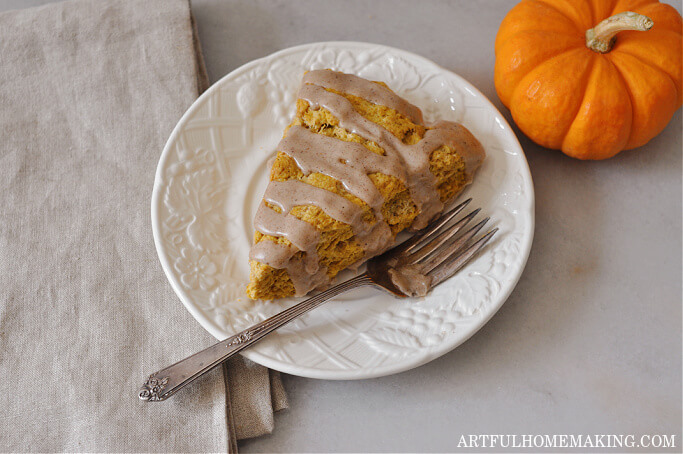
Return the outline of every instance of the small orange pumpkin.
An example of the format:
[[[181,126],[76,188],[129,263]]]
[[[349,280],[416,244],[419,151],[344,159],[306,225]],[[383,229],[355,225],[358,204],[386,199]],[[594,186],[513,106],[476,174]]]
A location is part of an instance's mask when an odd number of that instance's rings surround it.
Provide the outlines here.
[[[581,159],[603,159],[611,157],[624,149],[631,149],[643,145],[662,131],[682,102],[682,23],[680,14],[672,7],[654,0],[523,0],[510,11],[501,24],[496,39],[495,87],[500,98],[521,130],[535,142],[547,148],[560,149],[567,155]]]

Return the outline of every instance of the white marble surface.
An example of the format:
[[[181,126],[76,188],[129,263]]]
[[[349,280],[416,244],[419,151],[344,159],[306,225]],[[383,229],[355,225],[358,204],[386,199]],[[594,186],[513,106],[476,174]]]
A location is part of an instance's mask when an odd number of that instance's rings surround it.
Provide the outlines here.
[[[677,452],[681,451],[681,318],[682,118],[680,108],[664,132],[645,146],[602,162],[581,162],[538,147],[516,130],[527,155],[536,189],[536,234],[528,265],[518,285],[499,313],[475,336],[454,351],[422,367],[393,376],[363,381],[325,381],[283,376],[291,408],[277,415],[274,434],[240,443],[240,452],[454,451],[461,434],[676,434]],[[496,96],[493,83],[493,44],[497,27],[515,1],[496,0],[422,1],[395,0],[313,1],[250,1],[194,0],[193,5],[211,79],[215,80],[242,64],[295,44],[327,40],[353,40],[386,44],[420,54],[472,81],[512,121]],[[0,0],[0,10],[29,7],[46,1]]]

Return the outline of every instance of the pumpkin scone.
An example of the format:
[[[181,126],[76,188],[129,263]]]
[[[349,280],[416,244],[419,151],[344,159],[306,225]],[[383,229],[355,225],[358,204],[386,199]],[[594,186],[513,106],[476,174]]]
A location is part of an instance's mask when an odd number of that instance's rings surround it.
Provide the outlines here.
[[[314,289],[326,286],[344,268],[357,266],[393,246],[397,233],[408,228],[419,230],[443,210],[444,206],[469,183],[485,155],[482,145],[464,126],[451,122],[441,122],[428,126],[424,124],[420,109],[401,98],[381,82],[372,82],[353,75],[326,70],[306,72],[299,92],[294,120],[286,129],[271,170],[270,181],[254,220],[255,233],[250,255],[250,281],[246,294],[253,299],[271,299],[304,295]]]

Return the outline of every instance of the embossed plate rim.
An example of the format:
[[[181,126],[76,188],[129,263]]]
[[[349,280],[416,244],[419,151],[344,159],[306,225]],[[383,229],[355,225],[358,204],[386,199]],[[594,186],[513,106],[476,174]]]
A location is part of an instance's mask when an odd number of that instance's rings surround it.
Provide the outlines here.
[[[496,297],[489,310],[484,313],[482,317],[475,317],[465,330],[461,329],[458,334],[449,336],[435,347],[424,348],[417,354],[408,357],[402,362],[378,366],[359,370],[326,369],[304,366],[279,360],[262,354],[253,348],[242,353],[248,358],[267,367],[283,372],[312,378],[333,379],[361,379],[383,376],[408,370],[426,363],[452,350],[465,341],[480,329],[499,309],[507,299],[517,283],[525,267],[529,255],[534,233],[534,195],[530,172],[520,144],[509,124],[492,103],[475,87],[460,76],[439,66],[430,60],[410,52],[386,46],[359,42],[334,41],[305,44],[284,49],[268,56],[250,62],[232,71],[214,84],[197,99],[181,118],[173,130],[162,152],[156,171],[151,203],[152,227],[155,245],[163,269],[173,289],[192,316],[210,333],[219,340],[226,337],[225,332],[206,316],[180,284],[165,253],[160,226],[159,206],[163,198],[163,173],[177,139],[197,110],[203,107],[206,100],[215,94],[225,82],[244,73],[265,62],[273,63],[291,54],[320,47],[337,52],[354,48],[382,50],[383,52],[403,58],[420,69],[426,66],[443,73],[456,80],[461,87],[468,90],[492,111],[496,121],[500,126],[500,134],[504,134],[521,159],[523,175],[528,191],[526,199],[527,205],[528,227],[522,240],[520,254],[522,259],[516,272]]]

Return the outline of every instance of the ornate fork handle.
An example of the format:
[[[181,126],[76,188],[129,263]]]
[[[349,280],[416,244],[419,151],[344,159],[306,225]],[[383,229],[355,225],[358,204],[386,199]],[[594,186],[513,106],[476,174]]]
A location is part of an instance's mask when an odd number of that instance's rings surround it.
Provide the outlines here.
[[[138,395],[141,400],[148,401],[163,401],[194,380],[223,362],[235,354],[257,342],[268,334],[307,312],[321,305],[336,296],[346,291],[359,287],[373,284],[372,280],[366,272],[356,277],[339,284],[317,295],[303,301],[257,324],[153,374],[149,377],[140,390]]]

